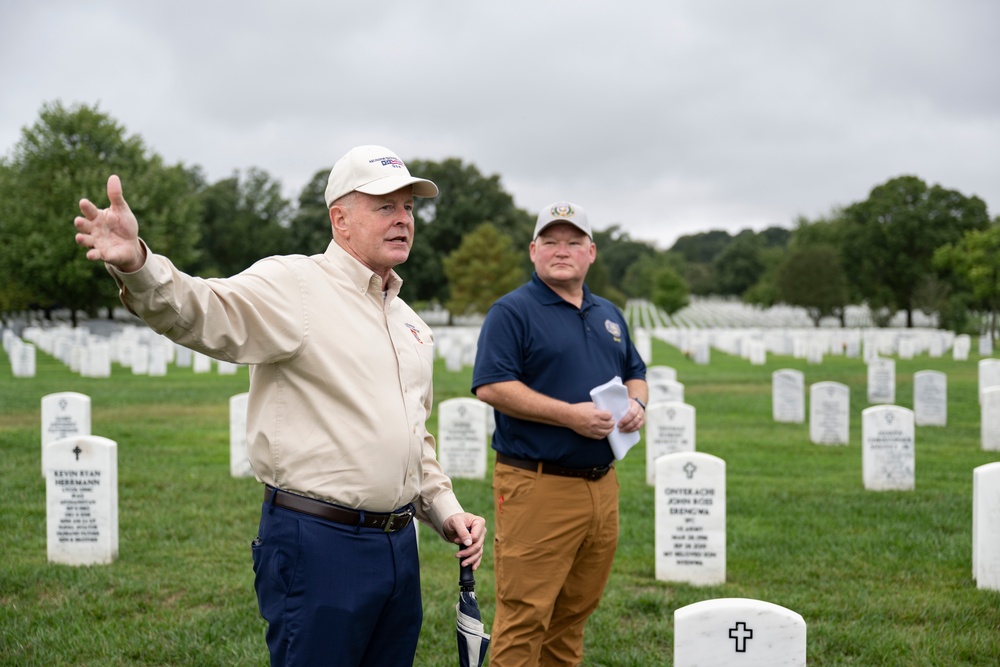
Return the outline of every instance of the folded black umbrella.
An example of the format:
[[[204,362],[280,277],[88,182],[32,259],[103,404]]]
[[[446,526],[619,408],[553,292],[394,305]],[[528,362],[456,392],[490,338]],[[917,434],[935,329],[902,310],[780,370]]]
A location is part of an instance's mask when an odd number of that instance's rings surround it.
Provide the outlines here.
[[[490,635],[486,633],[477,601],[475,591],[475,582],[472,567],[462,566],[459,583],[460,591],[459,600],[456,605],[457,619],[457,637],[460,667],[481,667],[487,653],[490,640]]]

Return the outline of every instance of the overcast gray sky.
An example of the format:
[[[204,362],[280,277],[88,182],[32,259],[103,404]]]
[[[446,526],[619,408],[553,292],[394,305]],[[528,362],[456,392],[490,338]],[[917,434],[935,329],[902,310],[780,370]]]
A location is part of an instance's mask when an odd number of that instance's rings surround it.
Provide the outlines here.
[[[281,181],[290,198],[354,144],[386,145],[406,160],[457,157],[500,179],[517,204],[532,213],[560,198],[585,207],[598,230],[617,223],[632,236],[666,249],[683,233],[792,225],[798,215],[814,218],[867,197],[872,187],[905,173],[985,200],[992,216],[1000,214],[1000,6],[996,0],[704,0],[651,2],[563,0],[337,2],[333,0],[240,1],[0,0],[0,154],[7,155],[46,102],[96,104],[168,161],[202,166],[212,181],[259,166]]]

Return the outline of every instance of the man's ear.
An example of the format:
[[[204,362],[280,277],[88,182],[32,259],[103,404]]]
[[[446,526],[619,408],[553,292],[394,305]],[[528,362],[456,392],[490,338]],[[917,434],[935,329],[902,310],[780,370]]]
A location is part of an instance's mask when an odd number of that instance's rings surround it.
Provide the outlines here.
[[[334,205],[329,210],[329,215],[331,223],[331,227],[333,235],[338,237],[345,238],[349,236],[345,208],[340,206]]]

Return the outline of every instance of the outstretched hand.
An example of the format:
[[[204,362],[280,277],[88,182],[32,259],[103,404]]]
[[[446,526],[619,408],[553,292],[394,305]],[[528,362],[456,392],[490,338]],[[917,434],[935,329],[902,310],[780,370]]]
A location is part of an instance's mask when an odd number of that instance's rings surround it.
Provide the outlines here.
[[[87,199],[82,199],[79,204],[82,215],[74,218],[74,225],[78,232],[75,237],[76,243],[88,249],[86,255],[88,260],[103,261],[126,273],[138,270],[145,260],[145,252],[141,243],[138,239],[138,222],[123,197],[121,182],[117,175],[111,175],[108,180],[107,191],[110,204],[107,209],[100,209]]]

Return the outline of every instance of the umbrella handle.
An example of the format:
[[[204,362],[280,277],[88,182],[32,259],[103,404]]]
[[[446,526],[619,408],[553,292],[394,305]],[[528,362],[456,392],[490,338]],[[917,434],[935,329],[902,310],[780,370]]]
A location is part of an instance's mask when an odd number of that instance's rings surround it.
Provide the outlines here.
[[[461,566],[459,585],[461,590],[466,591],[474,591],[475,583],[472,566]]]

